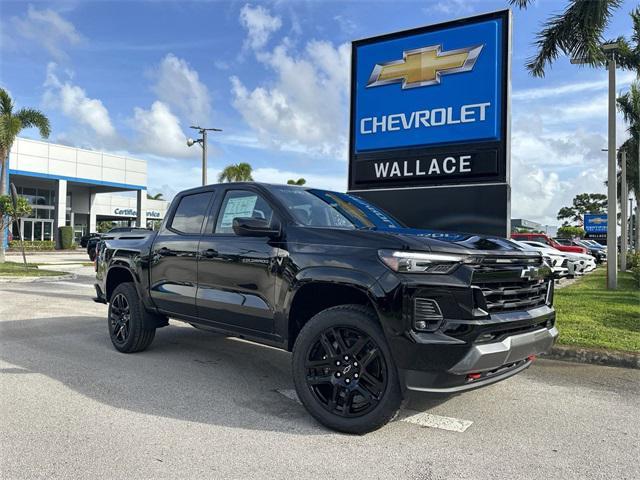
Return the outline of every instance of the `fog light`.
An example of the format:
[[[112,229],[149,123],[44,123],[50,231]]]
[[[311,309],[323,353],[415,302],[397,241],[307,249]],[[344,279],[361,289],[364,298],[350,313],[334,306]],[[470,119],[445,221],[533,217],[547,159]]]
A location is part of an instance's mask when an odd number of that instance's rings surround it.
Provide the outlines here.
[[[415,324],[416,329],[421,330],[426,330],[427,328],[427,322],[425,321],[416,321]]]

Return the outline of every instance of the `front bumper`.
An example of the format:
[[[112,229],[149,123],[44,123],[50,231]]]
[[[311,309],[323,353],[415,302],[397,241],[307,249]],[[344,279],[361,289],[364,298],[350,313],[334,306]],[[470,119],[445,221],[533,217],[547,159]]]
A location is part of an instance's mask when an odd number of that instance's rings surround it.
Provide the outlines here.
[[[465,357],[452,367],[448,372],[459,375],[492,371],[505,365],[515,364],[523,360],[550,350],[559,333],[555,326],[550,329],[542,329],[508,337],[500,342],[476,345],[472,347]]]
[[[558,335],[558,330],[554,327],[550,329],[545,328],[534,331],[508,337],[499,342],[484,344],[474,345],[463,358],[444,374],[439,376],[442,383],[434,381],[434,375],[427,372],[408,370],[403,372],[406,388],[415,391],[442,393],[455,393],[485,386],[510,377],[529,367],[536,355],[548,352],[553,345]]]
[[[559,334],[555,326],[555,311],[549,305],[532,309],[494,314],[489,318],[474,320],[445,320],[441,330],[430,334],[409,332],[410,342],[397,337],[390,341],[404,386],[409,390],[429,392],[453,393],[476,388],[505,379],[527,368],[534,356],[548,352]],[[465,336],[452,337],[446,333],[466,331]]]

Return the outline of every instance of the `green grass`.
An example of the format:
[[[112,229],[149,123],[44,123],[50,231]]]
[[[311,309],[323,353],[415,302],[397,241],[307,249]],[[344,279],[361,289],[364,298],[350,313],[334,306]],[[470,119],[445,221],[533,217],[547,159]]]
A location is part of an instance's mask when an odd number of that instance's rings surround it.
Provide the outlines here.
[[[28,263],[28,267],[26,271],[23,263],[13,262],[6,262],[4,263],[0,263],[0,277],[7,276],[33,277],[38,276],[56,276],[67,274],[64,272],[48,270],[40,270],[37,265]]]
[[[570,286],[555,292],[555,306],[557,313],[557,326],[560,332],[558,344],[640,353],[640,289],[630,273],[619,273],[618,289],[614,291],[606,290],[606,266],[583,277]]]

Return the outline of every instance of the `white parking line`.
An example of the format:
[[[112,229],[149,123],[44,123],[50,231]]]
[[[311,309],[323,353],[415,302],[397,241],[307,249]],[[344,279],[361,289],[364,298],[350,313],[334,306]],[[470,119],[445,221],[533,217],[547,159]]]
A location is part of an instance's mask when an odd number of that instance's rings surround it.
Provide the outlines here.
[[[422,412],[416,412],[408,410],[401,412],[397,420],[425,427],[436,428],[461,433],[465,432],[473,423],[472,421],[450,417],[441,416]],[[294,389],[278,389],[277,392],[291,400],[301,404],[296,392]]]
[[[474,423],[472,421],[436,415],[431,414],[424,412],[418,412],[408,416],[401,416],[400,420],[406,422],[415,424],[421,426],[435,428],[462,433]],[[411,413],[408,410],[405,414]]]

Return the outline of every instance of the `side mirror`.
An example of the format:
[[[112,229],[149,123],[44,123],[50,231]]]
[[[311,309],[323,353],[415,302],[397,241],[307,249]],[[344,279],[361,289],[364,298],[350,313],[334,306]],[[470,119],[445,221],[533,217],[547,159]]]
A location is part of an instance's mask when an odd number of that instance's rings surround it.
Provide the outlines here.
[[[271,222],[264,219],[261,219],[249,217],[237,217],[233,219],[232,227],[235,234],[239,236],[258,237],[276,237],[280,235],[280,225],[277,221]]]

